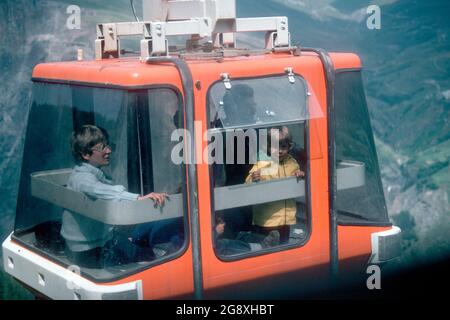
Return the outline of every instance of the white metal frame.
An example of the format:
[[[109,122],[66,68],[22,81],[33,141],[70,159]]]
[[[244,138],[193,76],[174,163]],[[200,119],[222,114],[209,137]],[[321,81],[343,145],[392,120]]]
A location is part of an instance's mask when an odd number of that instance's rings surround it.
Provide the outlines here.
[[[210,38],[214,48],[219,48],[224,46],[235,47],[235,33],[244,32],[266,32],[266,49],[272,49],[290,47],[290,37],[287,17],[237,18],[235,0],[143,0],[144,22],[104,23],[97,25],[97,38],[95,45],[96,59],[98,60],[110,57],[120,57],[120,37],[142,35],[141,46],[141,60],[145,61],[149,56],[168,55],[169,42],[167,36],[191,35],[193,42],[206,38]]]
[[[122,299],[143,299],[142,284],[142,280],[116,285],[99,285],[88,280],[77,273],[78,268],[75,265],[70,268],[65,268],[48,260],[41,256],[28,250],[12,241],[10,235],[3,243],[3,254],[4,270],[9,274],[27,285],[37,291],[52,299],[63,300],[89,300]]]

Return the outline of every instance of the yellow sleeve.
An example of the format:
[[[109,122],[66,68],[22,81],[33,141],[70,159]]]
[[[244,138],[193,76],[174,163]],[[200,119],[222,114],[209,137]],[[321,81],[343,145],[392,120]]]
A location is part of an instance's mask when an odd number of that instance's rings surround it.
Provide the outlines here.
[[[252,178],[251,177],[252,173],[258,170],[258,163],[256,163],[251,169],[245,180],[245,183],[250,183],[252,182]]]
[[[300,170],[300,167],[297,161],[293,158],[291,158],[291,162],[290,167],[292,167],[292,169],[290,173],[291,176],[294,173],[298,170]]]

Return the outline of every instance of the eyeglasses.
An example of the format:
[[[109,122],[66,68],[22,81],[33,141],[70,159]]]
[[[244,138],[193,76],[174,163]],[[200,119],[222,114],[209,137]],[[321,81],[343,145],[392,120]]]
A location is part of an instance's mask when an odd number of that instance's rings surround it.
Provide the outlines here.
[[[91,148],[92,151],[96,151],[102,153],[106,151],[108,149],[112,151],[113,149],[114,148],[110,145],[106,144],[102,145],[104,144],[100,145],[101,146]]]

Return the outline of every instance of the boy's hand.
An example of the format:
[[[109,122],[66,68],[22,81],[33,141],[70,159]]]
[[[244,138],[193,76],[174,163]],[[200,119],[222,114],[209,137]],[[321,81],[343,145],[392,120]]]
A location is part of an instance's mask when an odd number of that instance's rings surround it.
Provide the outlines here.
[[[253,182],[259,182],[261,179],[261,170],[257,170],[251,173],[251,177]]]
[[[304,172],[299,169],[300,170],[295,171],[293,174],[293,176],[297,177],[297,179],[300,179],[305,177],[305,172]]]
[[[169,197],[167,193],[153,193],[152,191],[152,193],[142,196],[138,197],[138,200],[142,200],[149,199],[153,200],[155,203],[155,207],[159,206],[158,205],[162,206],[164,204],[165,200],[165,199]]]

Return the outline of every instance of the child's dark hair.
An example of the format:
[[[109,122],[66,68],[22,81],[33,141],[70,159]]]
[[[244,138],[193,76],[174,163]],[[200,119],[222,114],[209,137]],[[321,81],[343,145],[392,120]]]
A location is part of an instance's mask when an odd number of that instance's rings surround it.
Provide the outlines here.
[[[92,125],[83,125],[82,127],[72,133],[70,144],[71,144],[72,153],[77,163],[84,162],[85,160],[82,155],[92,155],[92,148],[99,143],[108,144],[108,136],[107,131],[103,129]]]
[[[215,216],[215,221],[216,225],[222,224],[226,222],[225,221],[223,215],[224,214],[218,214],[218,212]]]
[[[268,153],[269,155],[272,141],[272,132],[274,131],[278,131],[280,136],[279,137],[278,143],[280,147],[285,145],[290,147],[293,143],[292,137],[288,130],[284,130],[288,128],[281,126],[274,126],[276,127],[271,127],[268,131],[267,139]]]

